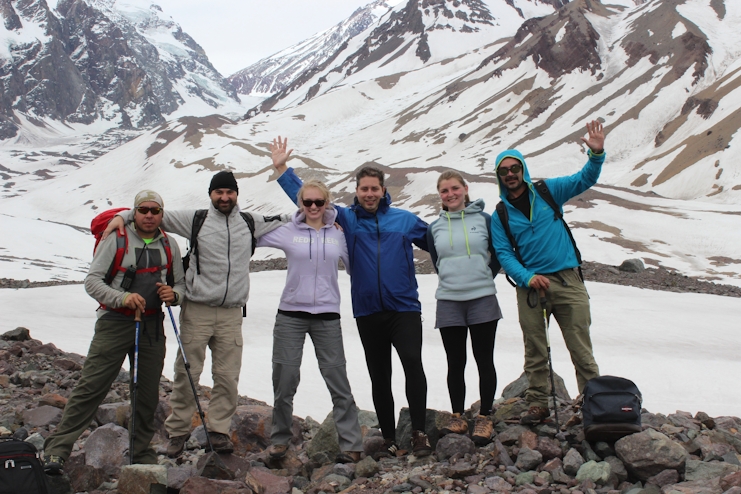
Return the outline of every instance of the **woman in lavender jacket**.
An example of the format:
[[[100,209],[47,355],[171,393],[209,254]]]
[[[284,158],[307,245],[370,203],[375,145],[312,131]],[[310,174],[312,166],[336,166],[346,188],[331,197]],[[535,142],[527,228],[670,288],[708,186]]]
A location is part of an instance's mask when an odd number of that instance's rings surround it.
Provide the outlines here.
[[[358,413],[347,376],[340,320],[340,296],[338,282],[338,260],[342,259],[345,266],[349,266],[347,245],[342,231],[334,227],[337,212],[331,207],[329,189],[320,181],[306,181],[298,192],[299,209],[294,215],[292,221],[258,239],[258,247],[272,247],[284,250],[288,263],[287,281],[281,299],[274,329],[273,352],[273,372],[274,406],[269,454],[274,459],[285,457],[292,435],[293,398],[299,382],[304,340],[307,333],[312,339],[320,370],[333,400],[333,416],[337,430],[340,449],[337,462],[358,462],[362,448],[362,438],[358,420]]]

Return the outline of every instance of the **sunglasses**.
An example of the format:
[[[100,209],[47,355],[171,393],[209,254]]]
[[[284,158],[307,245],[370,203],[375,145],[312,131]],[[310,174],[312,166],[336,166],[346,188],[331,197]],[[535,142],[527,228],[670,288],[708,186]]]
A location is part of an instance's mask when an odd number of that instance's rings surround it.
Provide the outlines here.
[[[159,207],[138,207],[137,206],[136,211],[143,215],[145,215],[150,212],[154,215],[159,215],[163,210],[163,208]]]
[[[497,171],[498,175],[502,177],[506,176],[511,172],[516,175],[516,174],[520,172],[523,168],[521,164],[514,164],[509,167],[504,167],[500,166]]]
[[[303,198],[302,203],[304,207],[311,207],[313,203],[314,204],[319,208],[324,206],[326,202],[326,200],[322,199],[317,199],[313,200],[309,199],[304,199]]]

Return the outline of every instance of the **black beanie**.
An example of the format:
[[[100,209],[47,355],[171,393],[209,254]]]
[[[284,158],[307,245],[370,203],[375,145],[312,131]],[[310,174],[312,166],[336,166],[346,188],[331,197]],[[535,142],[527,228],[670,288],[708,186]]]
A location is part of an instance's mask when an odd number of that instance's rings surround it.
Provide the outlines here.
[[[238,187],[237,182],[232,172],[228,171],[220,171],[212,178],[209,189],[209,194],[214,190],[223,188],[233,190],[238,193]]]

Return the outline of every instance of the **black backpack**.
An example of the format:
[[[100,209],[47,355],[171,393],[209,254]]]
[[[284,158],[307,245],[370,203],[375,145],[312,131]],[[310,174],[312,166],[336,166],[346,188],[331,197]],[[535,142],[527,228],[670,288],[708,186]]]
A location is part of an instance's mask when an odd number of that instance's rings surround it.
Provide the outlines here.
[[[583,274],[581,269],[582,259],[581,254],[576,244],[575,240],[567,223],[564,219],[559,206],[554,199],[544,180],[540,180],[533,184],[540,197],[554,210],[554,220],[560,220],[563,224],[568,234],[573,246],[578,264],[578,272],[582,281],[584,280]],[[507,210],[503,200],[496,205],[496,211],[505,232],[512,246],[515,255],[518,261],[524,266],[525,265],[518,246],[509,226],[509,219]],[[507,275],[507,279],[514,287],[516,284]]]
[[[11,438],[6,439],[0,439],[0,494],[46,494],[50,492],[37,449],[33,444]]]
[[[612,376],[601,376],[591,379],[586,383],[583,393],[584,399],[582,409],[583,423],[585,439],[589,441],[602,441],[611,442],[627,435],[642,431],[641,418],[642,395],[635,384],[628,379]]]
[[[191,253],[195,252],[197,274],[200,274],[200,270],[198,248],[198,240],[197,236],[205,221],[208,211],[207,209],[201,209],[196,211],[193,218],[192,229],[190,240],[190,246],[188,251],[182,259],[184,272],[188,270]],[[254,254],[256,246],[255,231],[255,225],[254,218],[248,213],[244,212],[240,212],[240,214],[246,223],[250,231],[252,238],[252,254]]]

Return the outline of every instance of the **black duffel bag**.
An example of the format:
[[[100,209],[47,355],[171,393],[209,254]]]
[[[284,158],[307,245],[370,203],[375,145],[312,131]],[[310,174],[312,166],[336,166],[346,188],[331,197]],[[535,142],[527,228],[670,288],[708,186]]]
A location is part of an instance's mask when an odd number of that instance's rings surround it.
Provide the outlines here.
[[[612,376],[601,376],[590,380],[586,383],[583,393],[584,399],[582,409],[583,423],[585,438],[589,442],[600,441],[611,442],[633,433],[641,432],[641,416],[642,396],[636,385],[628,379]]]

